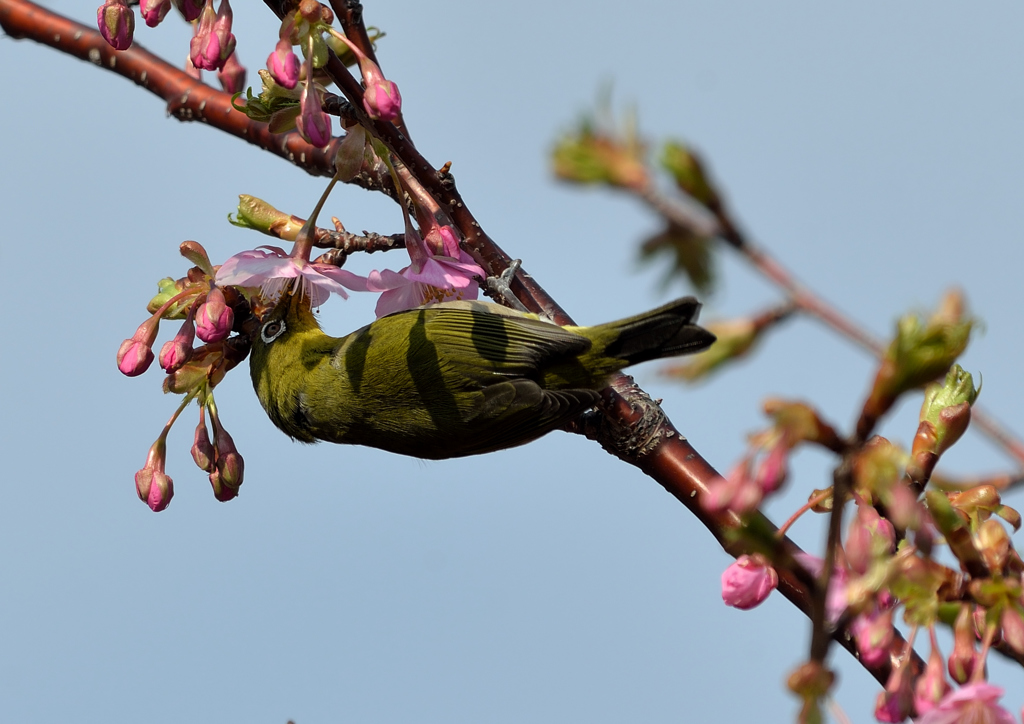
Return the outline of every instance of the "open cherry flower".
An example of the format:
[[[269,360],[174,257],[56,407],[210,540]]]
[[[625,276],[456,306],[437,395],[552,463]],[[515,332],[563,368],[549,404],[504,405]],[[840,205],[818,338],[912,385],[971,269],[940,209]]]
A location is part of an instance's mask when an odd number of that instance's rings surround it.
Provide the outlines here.
[[[290,256],[279,247],[262,246],[255,249],[242,252],[231,257],[221,266],[216,275],[216,283],[220,286],[234,285],[244,287],[260,287],[261,296],[271,299],[276,298],[292,280],[298,280],[300,293],[310,299],[312,306],[321,306],[333,292],[347,299],[346,288],[356,291],[368,291],[367,279],[353,273],[328,264],[317,263]]]
[[[381,293],[375,312],[378,318],[394,312],[438,302],[477,299],[479,289],[477,279],[487,276],[482,268],[474,262],[471,256],[459,247],[452,231],[447,227],[435,227],[428,234],[436,231],[442,241],[437,245],[444,254],[434,254],[432,247],[407,222],[406,231],[406,245],[412,263],[399,272],[388,270],[371,272],[366,280],[366,290]]]

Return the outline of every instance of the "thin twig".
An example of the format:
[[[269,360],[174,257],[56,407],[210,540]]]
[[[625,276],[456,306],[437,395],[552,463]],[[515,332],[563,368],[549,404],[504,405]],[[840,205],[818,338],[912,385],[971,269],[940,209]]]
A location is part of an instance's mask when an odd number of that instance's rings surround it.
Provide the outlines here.
[[[716,233],[727,242],[728,246],[738,252],[756,269],[782,289],[797,307],[876,357],[882,357],[886,347],[875,337],[812,290],[799,282],[794,275],[766,250],[751,242],[741,230],[724,202],[719,201],[710,210],[717,221]],[[644,189],[633,189],[639,198],[670,223],[674,223],[699,235],[707,236],[707,222],[693,211],[691,203],[684,204],[663,194],[649,184]],[[982,408],[976,405],[972,409],[972,424],[996,443],[1019,464],[1024,466],[1024,443]]]

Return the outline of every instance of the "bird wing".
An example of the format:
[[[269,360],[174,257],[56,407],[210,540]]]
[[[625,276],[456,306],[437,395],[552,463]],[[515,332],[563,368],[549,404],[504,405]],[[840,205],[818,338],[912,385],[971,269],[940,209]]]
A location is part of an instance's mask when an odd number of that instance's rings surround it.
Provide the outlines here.
[[[502,315],[469,309],[434,307],[426,322],[427,340],[436,345],[439,359],[452,361],[450,367],[474,393],[465,399],[469,403],[460,410],[464,422],[472,431],[466,435],[466,455],[511,447],[527,442],[563,425],[594,405],[600,397],[598,391],[587,389],[549,389],[542,387],[543,368],[565,358],[578,356],[590,349],[591,341],[585,337],[552,324],[527,317]]]
[[[597,391],[588,389],[553,390],[541,388],[535,381],[520,378],[486,386],[469,411],[465,421],[472,426],[472,434],[465,436],[465,448],[460,454],[476,454],[513,447],[533,440],[551,431],[562,427],[598,402],[600,395]]]
[[[477,366],[482,370],[508,376],[517,376],[539,379],[540,370],[555,361],[566,357],[580,355],[590,348],[591,342],[588,338],[553,324],[524,316],[511,316],[470,308],[439,305],[426,309],[425,327],[427,340],[437,346],[440,356]]]

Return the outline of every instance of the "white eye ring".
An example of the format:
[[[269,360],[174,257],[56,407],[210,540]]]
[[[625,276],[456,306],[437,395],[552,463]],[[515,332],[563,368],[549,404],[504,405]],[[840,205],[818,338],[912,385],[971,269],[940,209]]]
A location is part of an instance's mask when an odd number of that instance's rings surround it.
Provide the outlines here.
[[[271,343],[283,334],[287,329],[284,319],[267,322],[262,328],[260,333],[262,341],[267,344]]]

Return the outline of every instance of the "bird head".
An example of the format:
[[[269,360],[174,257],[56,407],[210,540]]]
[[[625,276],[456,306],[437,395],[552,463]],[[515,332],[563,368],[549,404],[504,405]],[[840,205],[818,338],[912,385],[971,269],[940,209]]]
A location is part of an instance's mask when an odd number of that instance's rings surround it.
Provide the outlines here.
[[[298,375],[317,359],[323,345],[317,343],[328,339],[323,333],[313,312],[310,297],[302,293],[299,286],[294,283],[282,292],[275,305],[262,315],[262,321],[253,336],[250,366],[254,384],[262,401],[272,377],[278,382],[292,374]]]

